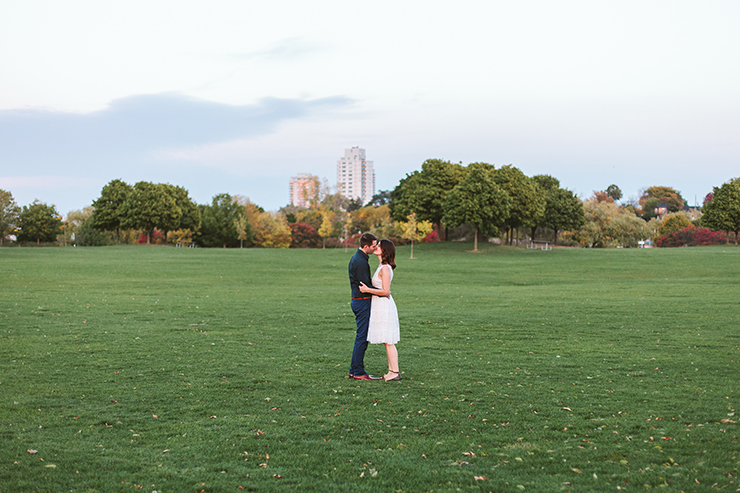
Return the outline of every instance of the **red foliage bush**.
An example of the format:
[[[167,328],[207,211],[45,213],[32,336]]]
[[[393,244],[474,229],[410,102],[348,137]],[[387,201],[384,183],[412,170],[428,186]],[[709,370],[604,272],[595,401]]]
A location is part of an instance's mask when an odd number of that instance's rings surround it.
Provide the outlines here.
[[[154,230],[148,243],[155,244],[160,244],[165,243],[163,235],[160,231]],[[143,233],[137,241],[138,244],[147,244],[147,234]]]
[[[422,239],[422,242],[427,243],[432,242],[436,242],[438,239],[438,235],[437,231],[433,231],[428,234]]]
[[[675,232],[670,235],[663,235],[656,240],[656,246],[663,247],[699,246],[725,244],[727,242],[726,233],[719,231],[712,231],[707,228],[698,228],[692,225]]]
[[[306,223],[295,223],[290,224],[291,234],[291,248],[311,248],[320,247],[322,243],[321,238],[314,227]]]

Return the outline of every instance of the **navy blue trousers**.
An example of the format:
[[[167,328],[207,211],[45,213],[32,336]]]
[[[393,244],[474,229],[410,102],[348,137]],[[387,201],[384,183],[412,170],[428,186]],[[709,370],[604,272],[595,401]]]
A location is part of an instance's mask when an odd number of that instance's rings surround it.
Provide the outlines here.
[[[368,343],[367,338],[370,315],[371,307],[371,299],[363,300],[351,300],[351,306],[356,318],[357,327],[356,336],[351,363],[350,374],[357,376],[365,375],[364,362],[364,357]]]

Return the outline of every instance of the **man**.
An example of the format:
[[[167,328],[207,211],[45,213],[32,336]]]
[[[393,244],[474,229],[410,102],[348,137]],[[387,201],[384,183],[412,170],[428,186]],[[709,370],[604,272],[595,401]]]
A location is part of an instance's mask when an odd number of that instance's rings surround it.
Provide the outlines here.
[[[361,292],[359,288],[361,282],[368,286],[372,286],[370,269],[368,261],[369,255],[374,252],[377,244],[377,238],[369,233],[364,233],[360,239],[360,244],[358,249],[351,259],[348,266],[352,297],[351,306],[356,318],[357,328],[349,376],[357,380],[381,380],[381,377],[374,377],[366,373],[364,366],[364,355],[368,344],[367,337],[371,308],[371,302],[372,296]]]

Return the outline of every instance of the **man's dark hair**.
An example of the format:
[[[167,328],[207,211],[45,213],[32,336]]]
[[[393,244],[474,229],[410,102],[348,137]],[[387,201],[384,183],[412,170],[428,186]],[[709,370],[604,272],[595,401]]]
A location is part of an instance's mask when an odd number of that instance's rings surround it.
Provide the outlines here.
[[[377,237],[370,233],[363,233],[360,239],[360,248],[363,248],[367,246],[372,246],[373,242],[377,241]]]

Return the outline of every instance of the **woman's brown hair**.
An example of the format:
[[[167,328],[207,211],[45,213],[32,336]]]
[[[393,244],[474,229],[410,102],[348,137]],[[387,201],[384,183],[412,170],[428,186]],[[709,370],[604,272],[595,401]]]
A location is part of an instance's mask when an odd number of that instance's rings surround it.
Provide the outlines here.
[[[381,263],[390,265],[394,271],[396,267],[395,260],[395,246],[392,241],[386,239],[382,239],[379,244],[381,249]]]

